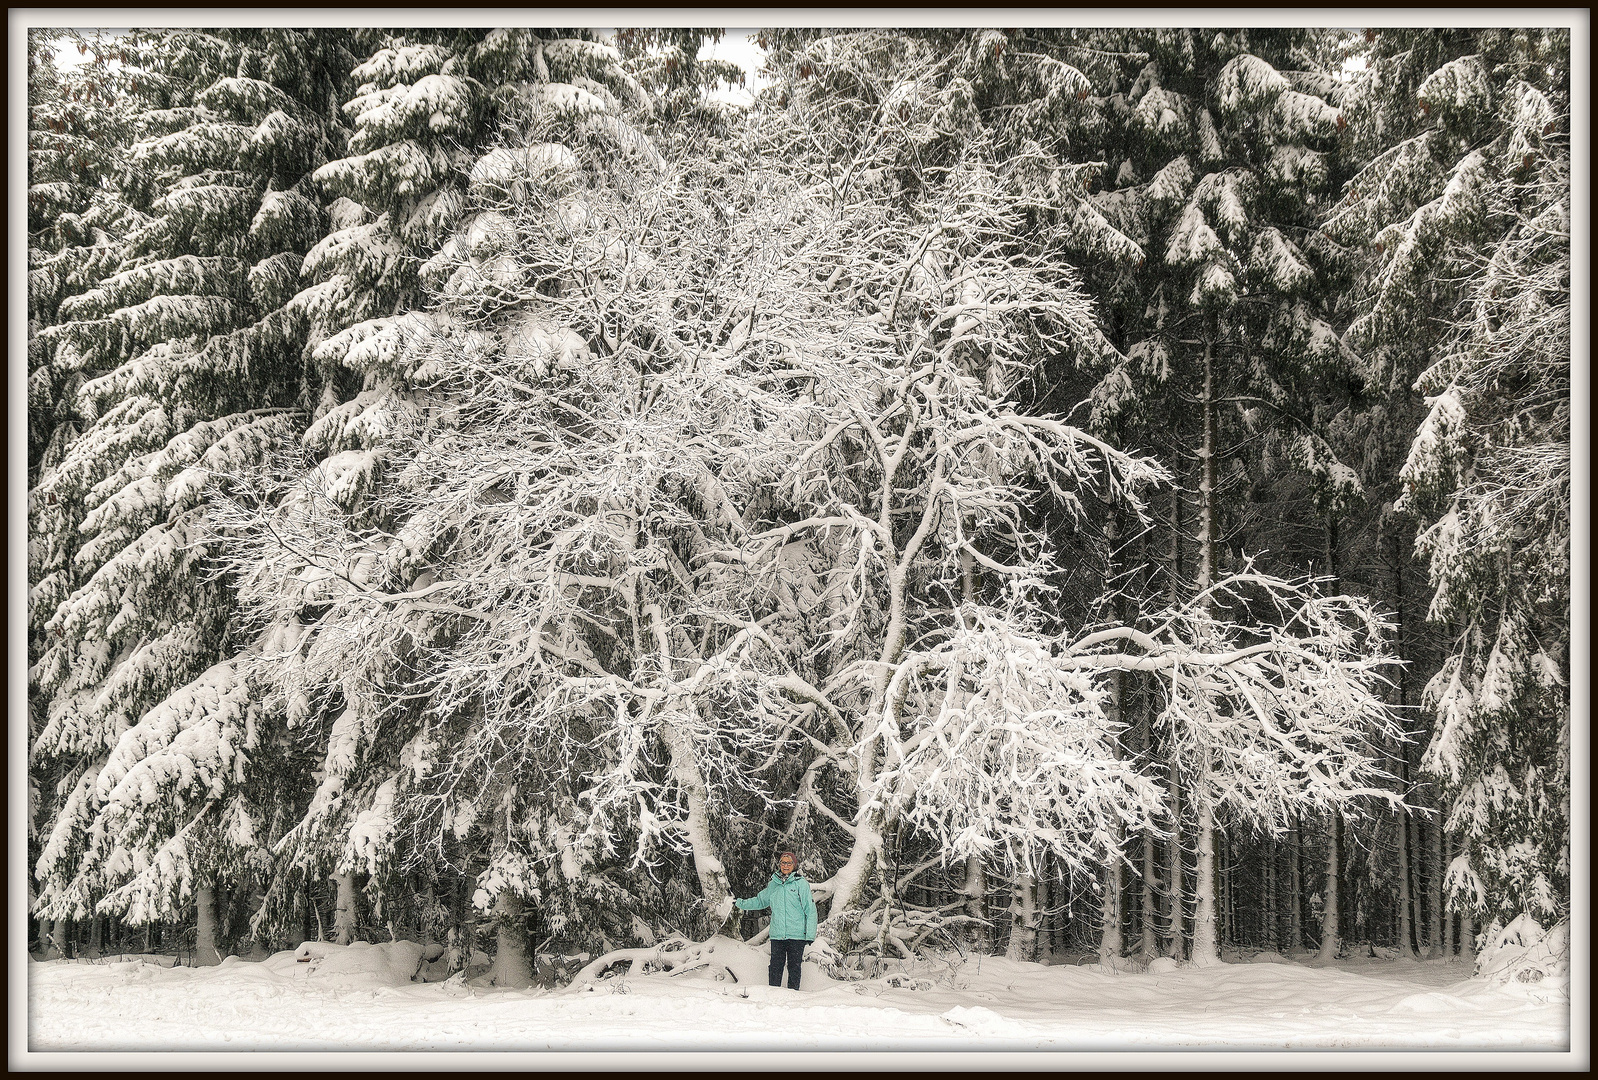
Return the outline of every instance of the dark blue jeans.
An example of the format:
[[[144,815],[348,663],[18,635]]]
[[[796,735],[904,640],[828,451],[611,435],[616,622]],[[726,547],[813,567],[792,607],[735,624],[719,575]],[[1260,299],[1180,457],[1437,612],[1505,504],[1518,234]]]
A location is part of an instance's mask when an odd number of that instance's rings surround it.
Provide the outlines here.
[[[780,940],[774,939],[770,941],[771,949],[771,959],[768,973],[770,986],[781,986],[783,969],[786,963],[788,971],[788,988],[795,990],[799,989],[804,948],[807,942],[802,939],[790,939]]]

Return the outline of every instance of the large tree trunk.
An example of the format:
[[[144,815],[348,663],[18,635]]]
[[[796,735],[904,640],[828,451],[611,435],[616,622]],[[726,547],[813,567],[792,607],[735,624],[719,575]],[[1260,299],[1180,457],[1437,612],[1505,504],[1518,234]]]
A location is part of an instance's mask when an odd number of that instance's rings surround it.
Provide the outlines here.
[[[496,935],[496,953],[487,977],[491,985],[520,988],[530,986],[532,982],[532,968],[526,932],[523,898],[509,889],[504,889],[496,896],[494,907]]]
[[[57,926],[60,921],[46,917],[39,917],[39,946],[41,958],[46,960],[58,958],[63,954],[57,939]]]
[[[986,879],[980,855],[967,856],[965,863],[965,881],[963,891],[966,898],[966,915],[976,921],[970,924],[970,939],[973,950],[979,954],[986,954],[991,948],[988,929],[985,923]]]
[[[222,958],[218,948],[217,937],[216,900],[213,882],[206,881],[198,884],[195,892],[197,918],[196,927],[195,966],[214,966],[220,964]]]
[[[855,822],[855,834],[849,857],[822,891],[831,898],[826,919],[834,924],[838,947],[846,952],[853,946],[852,928],[840,917],[860,907],[873,869],[879,867],[883,856],[883,837],[894,827],[875,792],[878,767],[882,752],[879,738],[872,734],[865,739],[857,752],[856,788],[857,804],[867,809]],[[869,726],[891,709],[896,712],[896,705],[889,702],[887,692],[893,669],[903,653],[907,628],[905,565],[895,562],[886,574],[889,592],[887,619],[877,660],[877,671],[865,712]],[[923,528],[931,519],[930,505],[923,515]]]
[[[691,733],[668,712],[661,720],[660,731],[668,752],[670,775],[682,794],[687,812],[685,827],[703,902],[696,937],[707,937],[719,930],[724,921],[717,911],[731,892],[725,868],[711,834],[708,787],[695,752]],[[660,601],[645,576],[640,579],[641,614],[646,617],[656,650],[656,660],[663,678],[669,684],[673,679],[676,662],[671,645],[670,631]],[[694,707],[692,701],[668,702],[663,707],[668,709],[677,704],[691,712]],[[685,640],[682,656],[693,655],[693,643]]]
[[[719,858],[710,828],[709,792],[689,738],[675,723],[664,723],[661,730],[668,749],[671,774],[683,794],[687,809],[686,830],[703,901],[698,937],[703,938],[715,933],[723,924],[718,909],[731,892],[725,867]]]
[[[1122,916],[1122,896],[1124,888],[1124,876],[1120,856],[1112,856],[1105,870],[1101,908],[1102,924],[1099,945],[1099,955],[1101,963],[1112,963],[1121,956],[1123,948]]]
[[[337,891],[333,931],[335,944],[348,945],[354,940],[357,932],[357,906],[354,873],[341,873],[333,876]]]
[[[1196,833],[1197,857],[1195,880],[1195,912],[1191,958],[1195,965],[1206,966],[1220,963],[1217,931],[1215,834],[1211,807],[1205,798],[1195,802],[1197,821]]]
[[[1336,958],[1341,949],[1339,896],[1340,884],[1339,837],[1341,818],[1334,812],[1329,815],[1327,834],[1327,855],[1323,888],[1323,905],[1320,948],[1316,960],[1321,963],[1329,963]]]
[[[1013,889],[1011,908],[1011,932],[1006,954],[1007,959],[1018,961],[1032,961],[1036,959],[1038,918],[1035,884],[1032,873],[1018,869]]]

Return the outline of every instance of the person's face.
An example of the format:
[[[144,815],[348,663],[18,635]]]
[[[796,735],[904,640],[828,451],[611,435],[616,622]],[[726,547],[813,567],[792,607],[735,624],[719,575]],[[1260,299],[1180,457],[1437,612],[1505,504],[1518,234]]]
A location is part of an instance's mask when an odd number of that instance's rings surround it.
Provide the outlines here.
[[[779,870],[784,875],[788,875],[793,873],[796,867],[795,861],[791,856],[785,855],[779,859]]]

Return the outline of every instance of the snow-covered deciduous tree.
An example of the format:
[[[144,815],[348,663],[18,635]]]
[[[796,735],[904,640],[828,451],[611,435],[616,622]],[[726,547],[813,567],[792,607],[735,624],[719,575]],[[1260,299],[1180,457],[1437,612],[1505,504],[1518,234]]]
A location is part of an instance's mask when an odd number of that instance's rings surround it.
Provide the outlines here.
[[[1220,813],[1278,836],[1286,832],[1301,812],[1357,816],[1367,801],[1399,802],[1392,790],[1382,787],[1385,741],[1402,736],[1396,714],[1379,693],[1390,666],[1389,624],[1360,597],[1324,594],[1315,582],[1292,582],[1251,571],[1224,577],[1186,603],[1155,617],[1147,627],[1103,630],[1078,641],[1071,651],[1090,653],[1081,663],[1165,672],[1166,704],[1158,722],[1166,727],[1184,789],[1197,815],[1198,885],[1192,960],[1205,964],[1219,961],[1215,898],[1204,893],[1203,882],[1215,871],[1214,823]],[[1112,660],[1092,653],[1110,646],[1124,650]]]
[[[1025,578],[1047,554],[1019,517],[1030,491],[1074,504],[1088,484],[1118,497],[1155,472],[1051,418],[1017,414],[1002,395],[1038,345],[1092,329],[1070,281],[1020,269],[1003,252],[1014,222],[976,169],[920,220],[869,189],[836,200],[812,162],[750,157],[737,170],[628,155],[614,131],[536,111],[524,140],[484,157],[471,172],[472,219],[425,273],[440,291],[431,311],[343,332],[321,346],[405,386],[329,413],[318,429],[360,424],[368,439],[219,518],[237,537],[242,591],[268,624],[289,627],[314,610],[309,651],[262,658],[256,673],[283,708],[317,715],[317,693],[360,704],[342,736],[351,775],[390,746],[407,746],[391,797],[408,845],[430,857],[478,822],[494,837],[479,903],[510,890],[536,900],[535,873],[570,888],[606,861],[675,846],[693,860],[702,899],[714,908],[729,891],[714,824],[732,791],[769,795],[768,771],[806,744],[846,782],[828,814],[855,837],[834,891],[836,916],[859,907],[887,808],[876,800],[889,686],[908,645],[949,622],[947,590],[967,552],[998,573]]]

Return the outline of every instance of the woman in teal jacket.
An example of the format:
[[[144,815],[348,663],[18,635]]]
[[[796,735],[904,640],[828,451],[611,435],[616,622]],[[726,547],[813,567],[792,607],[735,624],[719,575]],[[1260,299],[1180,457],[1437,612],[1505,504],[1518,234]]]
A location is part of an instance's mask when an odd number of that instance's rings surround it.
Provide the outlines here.
[[[797,862],[792,852],[783,852],[767,887],[753,898],[735,900],[736,906],[743,911],[771,908],[770,936],[771,958],[768,976],[770,986],[780,986],[784,965],[788,971],[788,988],[799,990],[804,946],[815,940],[817,929],[817,914],[808,881],[797,870]]]

